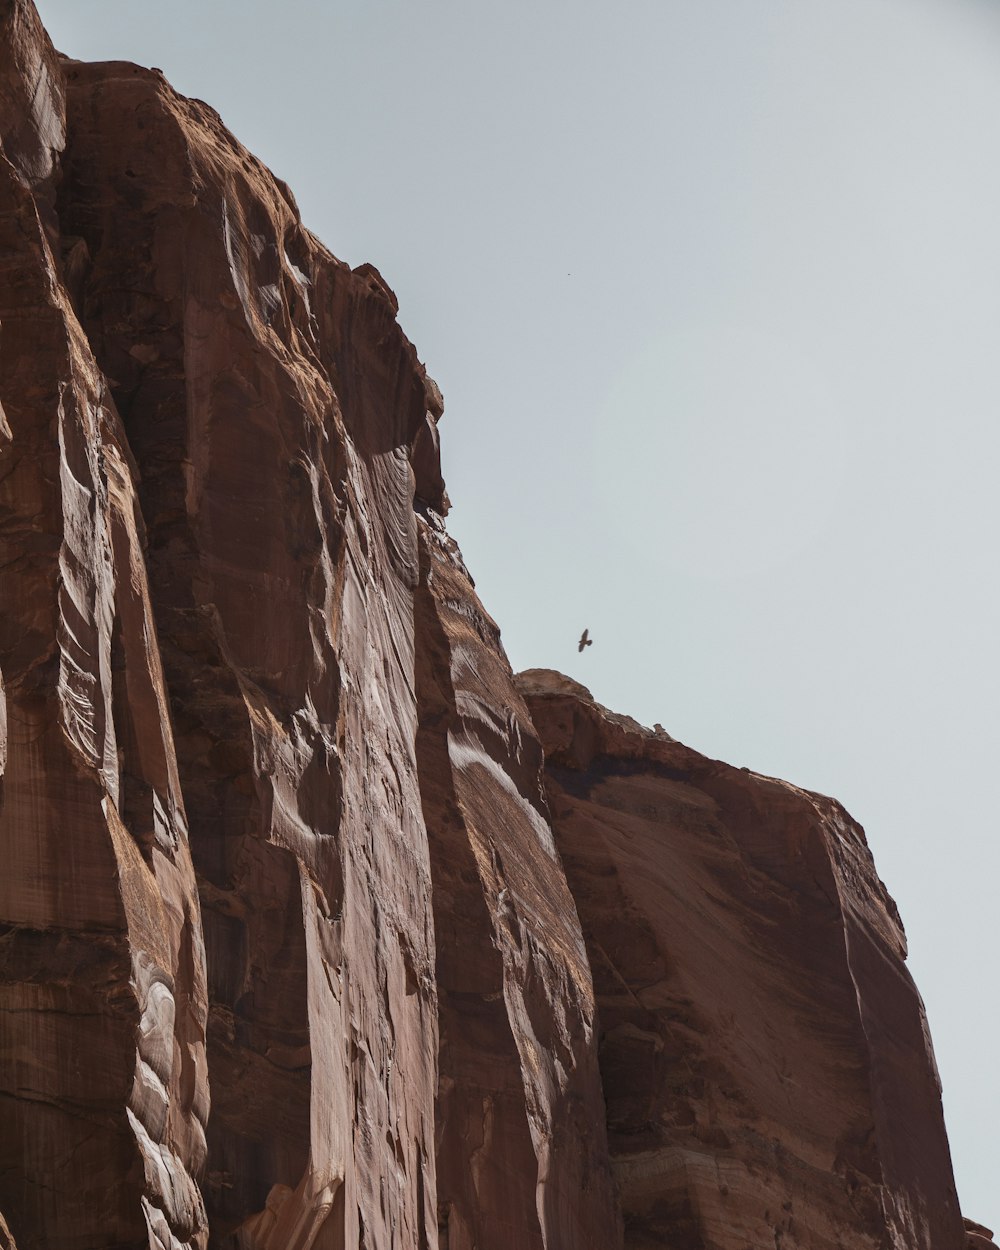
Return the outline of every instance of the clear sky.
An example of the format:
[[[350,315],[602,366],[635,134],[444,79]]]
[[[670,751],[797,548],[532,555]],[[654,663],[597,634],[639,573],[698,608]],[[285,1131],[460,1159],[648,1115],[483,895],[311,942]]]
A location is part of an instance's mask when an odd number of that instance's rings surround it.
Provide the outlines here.
[[[161,67],[178,90],[210,101],[233,131],[293,187],[307,224],[344,260],[374,262],[400,297],[402,323],[445,392],[444,457],[454,508],[450,522],[516,667],[553,666],[587,683],[600,701],[667,730],[705,753],[838,796],[866,827],[882,875],[901,906],[938,1056],[960,1197],[967,1215],[1000,1227],[996,890],[1000,864],[995,808],[1000,690],[997,536],[1000,517],[1000,4],[990,0],[514,0],[501,4],[431,0],[37,0],[56,45],[80,59],[129,59]],[[586,624],[597,641],[580,657],[573,644]]]

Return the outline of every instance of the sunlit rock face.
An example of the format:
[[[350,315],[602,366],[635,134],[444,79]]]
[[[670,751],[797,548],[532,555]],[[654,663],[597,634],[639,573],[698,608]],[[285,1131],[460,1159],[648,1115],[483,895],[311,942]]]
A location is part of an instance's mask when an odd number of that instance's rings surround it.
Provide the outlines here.
[[[2,449],[4,749],[1,1006],[5,1013],[0,1090],[11,1112],[0,1142],[0,1203],[21,1246],[423,1246],[472,1246],[609,1244],[618,1228],[603,1127],[589,963],[540,797],[540,753],[491,624],[482,657],[496,672],[479,705],[431,563],[461,568],[438,519],[447,509],[435,431],[442,400],[396,322],[396,299],[371,265],[352,272],[302,229],[291,194],[228,134],[209,106],[177,97],[157,71],[59,61],[27,3],[5,8]],[[448,703],[441,729],[416,696],[441,684]],[[463,572],[450,592],[475,601]],[[451,882],[453,850],[470,871]],[[470,930],[455,929],[457,909],[470,911]],[[436,930],[455,946],[438,957]]]
[[[148,533],[147,569],[176,734],[176,753],[199,887],[210,999],[207,1048],[212,1101],[202,1192],[214,1238],[237,1232],[245,1246],[416,1243],[433,1222],[436,1013],[428,862],[414,755],[413,596],[418,570],[409,447],[435,394],[396,322],[394,305],[373,273],[354,275],[302,230],[290,193],[229,136],[208,106],[178,98],[158,73],[110,64],[66,67],[70,139],[58,201],[60,228],[83,256],[74,303],[123,417]]]
[[[291,193],[227,132],[209,105],[179,97],[156,70],[62,60],[51,47],[29,0],[0,2],[0,1249],[301,1250],[581,1250],[636,1246],[982,1247],[988,1234],[959,1220],[920,1005],[901,967],[901,932],[856,828],[832,802],[708,762],[595,707],[579,686],[552,675],[518,686],[443,519],[449,509],[437,450],[442,398],[398,324],[396,298],[372,265],[349,269],[302,227]]]
[[[66,293],[54,204],[65,125],[63,73],[28,4],[6,4],[0,22],[2,57],[0,195],[0,673],[0,1108],[0,1204],[20,1247],[123,1245],[154,1239],[202,1247],[207,1239],[205,1207],[195,1178],[205,1166],[209,1103],[206,1058],[207,993],[202,924],[145,555],[145,536],[131,448],[111,390]]]
[[[546,786],[556,840],[580,914],[594,978],[600,1026],[600,1061],[614,1169],[620,1188],[627,1247],[748,1247],[956,1248],[965,1244],[922,1003],[904,966],[905,940],[896,909],[876,873],[862,830],[835,801],[710,759],[595,704],[586,690],[558,674],[533,669],[518,678],[546,753]]]

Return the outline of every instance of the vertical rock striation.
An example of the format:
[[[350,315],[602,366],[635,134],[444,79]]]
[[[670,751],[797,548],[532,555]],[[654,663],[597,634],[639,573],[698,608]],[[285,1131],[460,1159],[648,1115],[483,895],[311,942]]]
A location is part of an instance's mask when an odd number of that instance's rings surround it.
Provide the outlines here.
[[[979,1250],[991,1234],[959,1217],[922,1008],[903,967],[903,934],[858,829],[834,802],[709,761],[602,709],[558,674],[515,678],[442,518],[449,511],[438,453],[442,398],[396,321],[397,301],[375,268],[340,263],[302,225],[291,193],[227,132],[209,105],[178,96],[155,69],[66,61],[53,50],[29,0],[0,0],[0,1094],[0,1248],[27,1250],[506,1250],[609,1250],[648,1247]]]
[[[61,284],[52,208],[56,163],[64,136],[63,93],[55,57],[29,5],[11,2],[1,9],[5,64],[0,169],[0,404],[0,666],[3,698],[0,811],[0,1009],[4,1027],[0,1069],[0,1206],[16,1215],[13,1231],[22,1246],[161,1243],[203,1246],[208,1236],[204,1208],[193,1177],[204,1164],[208,1106],[205,1052],[206,983],[198,900],[143,555],[143,526],[134,489],[131,455],[112,396]]]
[[[177,753],[200,889],[211,996],[207,1047],[213,1100],[204,1191],[215,1238],[237,1233],[240,1247],[292,1250],[313,1246],[425,1244],[433,1222],[436,1013],[427,851],[416,781],[413,616],[417,555],[409,449],[435,393],[395,320],[395,303],[372,269],[354,274],[303,231],[290,193],[231,137],[208,106],[176,96],[158,73],[123,64],[66,67],[70,143],[58,203],[61,230],[82,257],[74,299],[117,401],[135,458],[149,537],[148,570],[178,739]]]

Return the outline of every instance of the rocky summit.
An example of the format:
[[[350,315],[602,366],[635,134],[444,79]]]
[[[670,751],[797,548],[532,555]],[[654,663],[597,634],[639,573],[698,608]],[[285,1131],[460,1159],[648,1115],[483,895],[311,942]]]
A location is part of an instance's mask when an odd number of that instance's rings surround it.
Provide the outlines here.
[[[53,49],[29,0],[0,0],[0,1246],[5,1250],[412,1250],[985,1250],[993,1235],[959,1213],[926,1018],[905,966],[904,932],[858,826],[835,801],[712,760],[597,705],[583,686],[548,670],[514,675],[444,520],[449,508],[437,450],[443,399],[397,322],[397,301],[376,268],[341,263],[302,225],[292,193],[230,135],[209,105],[177,95],[156,69],[69,61]]]

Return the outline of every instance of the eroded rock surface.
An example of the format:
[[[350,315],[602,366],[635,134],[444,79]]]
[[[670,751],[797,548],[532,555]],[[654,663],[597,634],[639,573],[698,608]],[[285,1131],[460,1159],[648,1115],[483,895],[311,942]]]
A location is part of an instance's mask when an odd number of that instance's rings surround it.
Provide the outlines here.
[[[832,801],[714,763],[593,704],[583,687],[552,673],[516,680],[444,522],[449,506],[438,455],[443,399],[397,323],[397,300],[376,268],[339,262],[301,224],[292,194],[227,132],[209,105],[177,96],[159,72],[124,63],[85,65],[58,57],[28,0],[0,0],[0,1096],[0,1250],[198,1250],[210,1246],[255,1250],[613,1250],[617,1247],[986,1247],[989,1233],[958,1216],[922,1010],[902,965],[903,935],[856,826]]]
[[[409,445],[426,416],[431,390],[373,269],[355,275],[302,229],[290,194],[229,135],[208,106],[179,98],[156,72],[112,64],[67,67],[70,147],[59,197],[60,226],[88,258],[74,299],[125,418],[149,532],[148,570],[178,737],[177,752],[200,888],[211,994],[208,1049],[213,1096],[205,1195],[214,1234],[238,1230],[241,1246],[389,1245],[394,1235],[415,1246],[434,1213],[435,998],[428,870],[414,756],[413,601],[418,568]]]
[[[3,9],[3,45],[9,60],[3,106],[4,159],[0,160],[0,404],[0,696],[4,702],[0,833],[0,1007],[3,1047],[0,1063],[0,1201],[20,1245],[92,1246],[158,1240],[204,1245],[208,1228],[195,1176],[205,1163],[208,1096],[205,1056],[206,982],[199,908],[143,551],[144,537],[129,447],[112,396],[67,297],[52,244],[51,191],[63,129],[54,56],[29,5],[11,4]]]
[[[4,1218],[0,1214],[0,1250],[16,1250],[16,1245]]]
[[[431,857],[441,1030],[438,1124],[445,1130],[439,1145],[439,1205],[443,1244],[450,1248],[618,1246],[620,1239],[607,1155],[590,970],[573,900],[554,844],[541,787],[541,747],[500,645],[498,629],[479,603],[456,547],[432,510],[420,518],[421,580],[417,606],[419,732],[418,762]]]
[[[967,1238],[967,1250],[995,1250],[994,1231],[966,1217],[964,1222]]]
[[[769,1246],[946,1248],[963,1246],[965,1236],[953,1185],[938,1084],[921,1002],[904,966],[905,938],[894,906],[876,873],[861,829],[835,801],[710,759],[595,704],[584,689],[559,675],[535,669],[518,678],[546,753],[546,784],[556,839],[582,920],[594,976],[601,1033],[601,1064],[612,1154],[621,1192],[628,1248]]]

